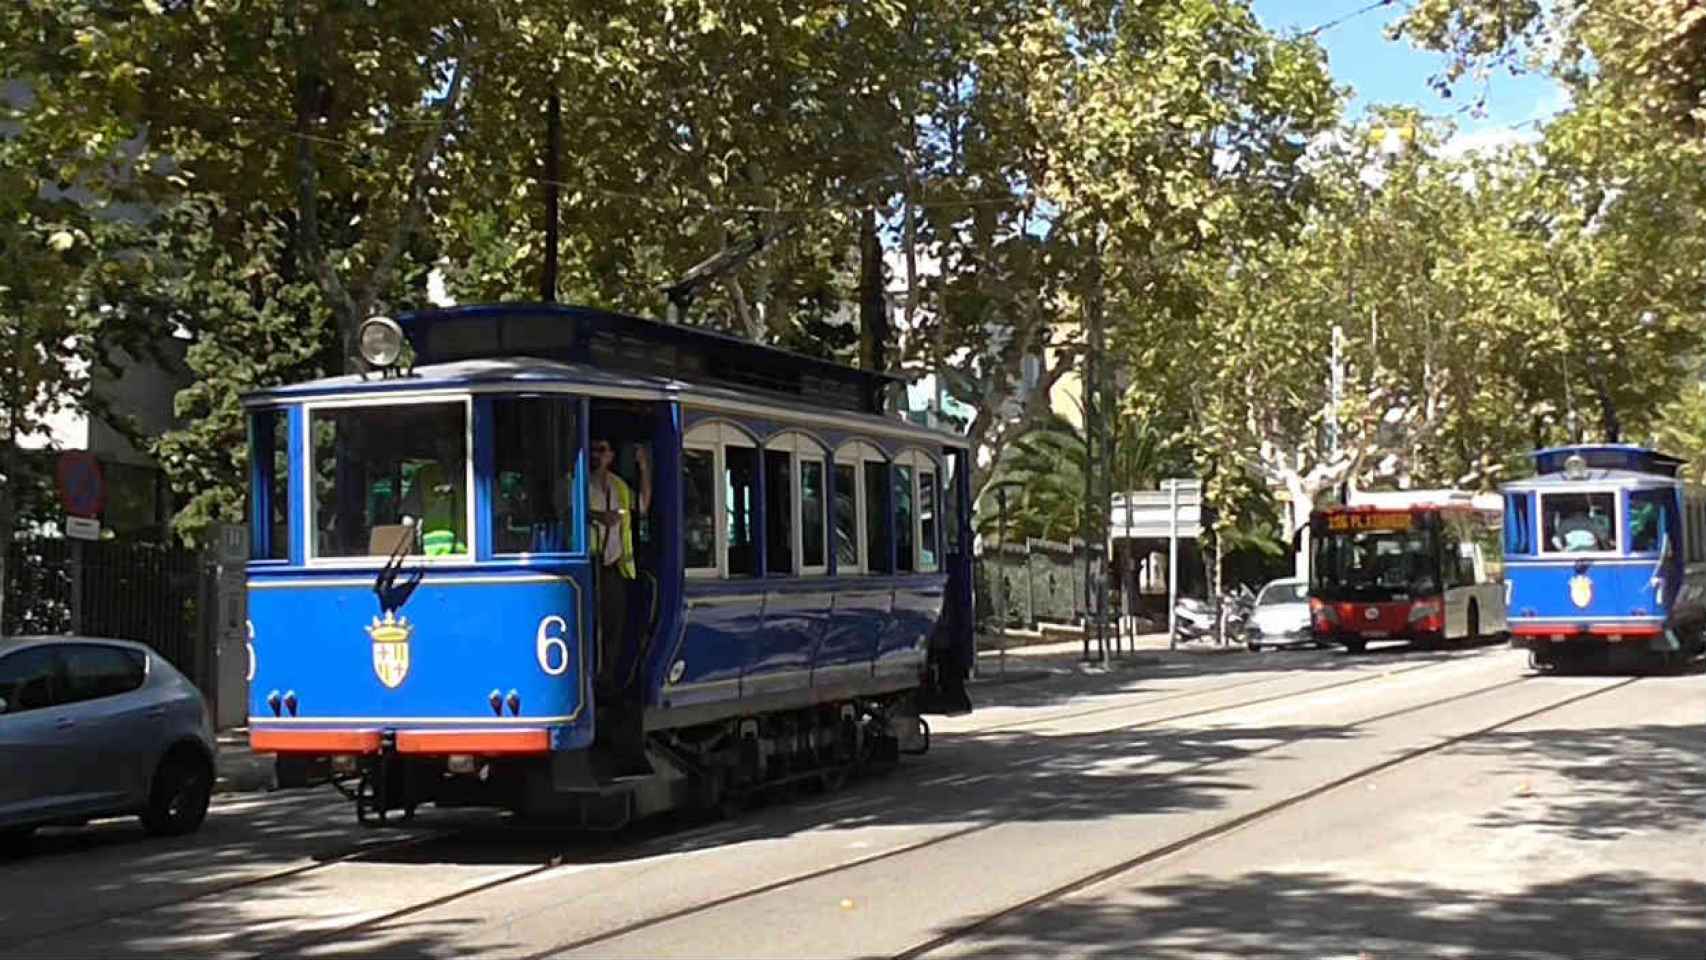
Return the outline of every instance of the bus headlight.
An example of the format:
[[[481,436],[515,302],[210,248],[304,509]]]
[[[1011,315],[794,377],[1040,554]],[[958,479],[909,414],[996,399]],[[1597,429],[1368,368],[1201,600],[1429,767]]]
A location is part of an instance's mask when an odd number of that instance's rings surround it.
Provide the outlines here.
[[[388,317],[376,316],[363,321],[358,330],[359,350],[364,360],[375,368],[388,368],[397,362],[402,352],[403,334],[399,325]]]

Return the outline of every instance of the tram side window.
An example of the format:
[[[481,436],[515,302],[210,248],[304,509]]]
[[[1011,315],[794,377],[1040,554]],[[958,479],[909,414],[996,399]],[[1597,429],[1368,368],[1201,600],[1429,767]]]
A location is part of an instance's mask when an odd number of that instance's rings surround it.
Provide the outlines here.
[[[770,574],[791,575],[794,571],[793,544],[793,456],[789,451],[766,450],[764,454],[765,470],[765,519],[766,565]]]
[[[733,577],[759,575],[755,534],[758,463],[758,451],[751,447],[731,446],[724,447],[725,465],[725,500],[727,543],[727,575]]]
[[[311,555],[321,558],[383,556],[408,532],[401,525],[403,516],[418,518],[418,534],[413,549],[429,556],[469,554],[467,425],[468,407],[464,401],[318,409],[312,412],[314,510]]]
[[[715,452],[708,449],[688,448],[683,451],[682,469],[683,477],[685,567],[690,570],[713,571],[717,568],[715,470]]]
[[[912,467],[897,465],[891,469],[893,508],[890,514],[893,519],[893,528],[896,541],[896,569],[901,572],[912,572],[915,568],[914,548],[915,544],[915,511],[913,481],[914,472]]]
[[[1676,527],[1672,492],[1668,490],[1636,490],[1630,492],[1628,504],[1629,516],[1630,552],[1657,552],[1674,547],[1667,541],[1673,537]]]
[[[837,463],[834,468],[835,487],[834,492],[835,503],[834,524],[837,561],[839,572],[857,572],[861,567],[858,501],[860,491],[858,465]]]
[[[865,514],[865,541],[866,571],[888,573],[893,572],[890,555],[890,511],[887,494],[890,484],[888,463],[866,462],[864,466],[865,480],[864,510]]]
[[[1693,503],[1693,512],[1695,524],[1690,540],[1690,562],[1701,562],[1706,561],[1706,501],[1696,498]]]
[[[254,472],[245,512],[250,521],[251,559],[288,560],[289,536],[289,505],[288,414],[282,410],[265,410],[252,415],[250,426],[250,459]],[[265,500],[267,515],[265,522],[256,523],[255,508],[257,500]]]
[[[960,500],[957,479],[964,455],[958,450],[949,450],[946,462],[946,470],[943,476],[942,512],[944,520],[945,550],[949,555],[958,555],[961,551]]]
[[[933,470],[924,469],[919,471],[919,514],[920,518],[919,567],[921,571],[930,572],[938,568],[937,544],[938,539],[936,475]]]
[[[802,564],[805,569],[821,571],[826,565],[827,502],[825,495],[825,466],[822,460],[801,459],[800,466],[802,549]]]
[[[1542,548],[1546,553],[1616,551],[1619,539],[1615,527],[1615,494],[1608,492],[1586,492],[1582,493],[1546,493],[1540,495],[1542,526]]]
[[[494,548],[497,553],[563,552],[574,549],[577,530],[572,517],[576,459],[579,440],[577,401],[570,399],[502,397],[493,401],[495,478],[492,494]]]

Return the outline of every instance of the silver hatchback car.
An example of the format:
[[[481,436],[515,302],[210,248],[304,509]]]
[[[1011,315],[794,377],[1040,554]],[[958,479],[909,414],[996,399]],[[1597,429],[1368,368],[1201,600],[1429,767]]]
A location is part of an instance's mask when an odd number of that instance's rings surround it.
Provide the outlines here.
[[[81,823],[97,817],[139,815],[150,834],[173,835],[194,832],[205,818],[213,784],[215,747],[210,712],[197,687],[150,648],[128,641],[67,636],[0,638],[0,840],[16,842],[41,826]]]

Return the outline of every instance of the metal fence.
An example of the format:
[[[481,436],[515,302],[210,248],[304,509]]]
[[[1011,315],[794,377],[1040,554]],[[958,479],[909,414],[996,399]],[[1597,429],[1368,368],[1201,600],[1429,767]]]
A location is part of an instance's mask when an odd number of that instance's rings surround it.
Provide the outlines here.
[[[208,572],[199,553],[186,549],[135,543],[40,538],[17,540],[10,545],[6,573],[3,634],[75,633],[145,642],[205,690],[212,684],[209,647],[200,613],[208,586]]]
[[[998,610],[1005,606],[1005,626],[1017,629],[1036,629],[1041,622],[1080,623],[1086,618],[1085,578],[1087,557],[1099,564],[1079,540],[1066,544],[1031,539],[1024,543],[988,549],[976,561],[975,600],[980,629],[991,630],[997,628]]]

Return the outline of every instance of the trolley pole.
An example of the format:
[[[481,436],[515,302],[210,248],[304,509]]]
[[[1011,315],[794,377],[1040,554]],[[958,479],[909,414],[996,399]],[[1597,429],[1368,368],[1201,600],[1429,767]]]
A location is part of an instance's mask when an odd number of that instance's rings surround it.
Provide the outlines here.
[[[559,169],[561,130],[561,96],[553,91],[547,106],[547,142],[544,163],[545,239],[545,260],[541,283],[541,298],[544,303],[556,302],[558,270],[558,246],[560,182]]]

